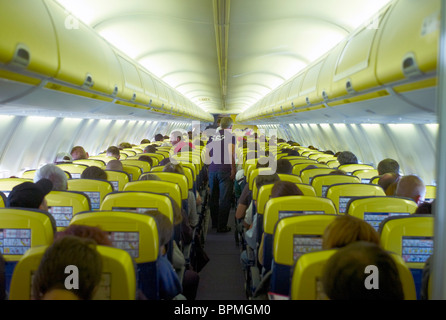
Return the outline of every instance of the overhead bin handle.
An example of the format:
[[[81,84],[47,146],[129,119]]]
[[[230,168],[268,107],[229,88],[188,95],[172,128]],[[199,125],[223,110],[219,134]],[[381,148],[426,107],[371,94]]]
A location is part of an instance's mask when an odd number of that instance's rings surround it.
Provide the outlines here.
[[[131,100],[133,103],[136,99],[136,93],[133,93],[132,96]]]
[[[94,84],[93,78],[92,78],[91,74],[87,73],[84,81],[83,86],[86,87],[91,88]]]
[[[406,78],[422,75],[422,73],[417,64],[414,53],[410,52],[404,56],[402,63],[402,71]]]
[[[306,97],[306,100],[305,98],[307,105],[311,105],[311,103],[309,97]]]
[[[119,89],[117,85],[115,85],[113,90],[112,94],[113,98],[114,96],[115,98],[118,93]]]
[[[12,57],[11,64],[13,65],[26,68],[29,65],[30,61],[30,53],[28,48],[24,45],[25,44],[19,43],[16,47],[13,58]]]
[[[356,92],[353,87],[352,83],[350,79],[349,78],[346,82],[346,91],[350,94],[354,94]]]
[[[327,92],[324,90],[322,92],[322,96],[325,101],[329,99],[328,96]]]

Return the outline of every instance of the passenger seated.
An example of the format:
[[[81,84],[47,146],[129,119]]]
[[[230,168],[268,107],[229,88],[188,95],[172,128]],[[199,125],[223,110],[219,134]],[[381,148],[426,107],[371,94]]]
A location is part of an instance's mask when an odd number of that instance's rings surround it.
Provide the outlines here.
[[[145,147],[143,152],[146,153],[154,153],[158,150],[157,149],[155,145],[149,145]]]
[[[140,144],[144,144],[151,143],[149,139],[142,139],[140,142]]]
[[[65,230],[61,231],[56,234],[56,240],[62,238],[66,236],[74,236],[88,239],[93,240],[99,245],[109,246],[113,246],[108,233],[104,231],[99,227],[95,227],[91,226],[71,224]]]
[[[47,164],[36,170],[34,177],[34,182],[36,182],[43,178],[49,179],[53,184],[53,191],[67,191],[67,181],[68,179],[66,173],[62,169],[57,166],[53,164]]]
[[[378,181],[378,185],[380,185],[383,189],[386,192],[389,187],[394,183],[397,183],[400,177],[399,174],[391,172],[387,173],[382,174]],[[389,193],[393,191],[391,190],[389,190]]]
[[[160,181],[161,179],[160,177],[154,174],[150,173],[146,173],[146,174],[140,176],[139,180],[156,180]]]
[[[418,176],[414,175],[408,175],[400,178],[396,187],[395,196],[405,197],[413,199],[419,206],[424,201],[426,192],[426,188],[424,183]]]
[[[328,298],[332,300],[404,300],[404,295],[401,282],[396,264],[390,254],[374,243],[363,241],[358,241],[338,250],[327,262],[324,268],[322,279],[323,289]],[[379,273],[375,279],[379,282],[375,284],[371,281],[372,288],[367,288],[368,278],[372,275],[364,271],[369,266],[375,266]],[[376,288],[372,286],[376,284]]]
[[[61,152],[56,155],[56,157],[54,163],[63,163],[72,162],[73,159],[72,159],[71,155],[66,152]]]
[[[380,161],[377,167],[378,175],[382,175],[388,173],[393,173],[399,176],[399,170],[400,168],[398,163],[396,160],[388,158],[387,158]]]
[[[107,163],[106,170],[123,171],[123,165],[121,161],[117,160],[111,160]]]
[[[350,164],[356,164],[358,163],[358,159],[357,158],[352,152],[348,151],[343,151],[342,153],[341,151],[337,157],[337,161],[338,161],[341,167],[341,165]]]
[[[118,145],[118,149],[121,150],[125,149],[126,148],[132,148],[132,144],[131,144],[128,142],[122,142]]]
[[[435,213],[433,211],[435,207],[435,200],[431,201],[433,202],[424,202],[420,204],[415,212],[415,214],[431,214]]]
[[[120,149],[118,147],[114,146],[110,146],[106,151],[106,156],[111,157],[113,157],[117,159],[118,160],[120,160]]]
[[[45,197],[52,189],[53,185],[51,181],[44,178],[35,183],[29,182],[25,182],[18,185],[14,187],[8,196],[6,203],[6,207],[15,207],[37,209],[48,212],[48,206]]]
[[[40,263],[38,268],[34,274],[32,285],[32,291],[35,300],[91,300],[93,297],[101,281],[102,271],[102,258],[95,248],[96,243],[90,239],[86,239],[74,236],[65,236],[55,241],[45,252]],[[79,284],[78,289],[67,289],[65,283],[67,276],[64,269],[71,264],[78,268]]]
[[[72,158],[72,160],[76,160],[87,159],[89,158],[89,154],[86,152],[82,146],[76,146],[74,147],[73,147],[70,153]]]
[[[157,264],[159,272],[159,283],[160,299],[165,300],[171,300],[175,298],[180,299],[184,299],[184,297],[179,296],[182,292],[182,286],[176,272],[167,256],[167,246],[173,235],[173,226],[166,216],[158,211],[147,211],[144,213],[153,217],[157,224],[160,248]]]
[[[188,199],[188,213],[187,211],[189,221],[191,226],[194,227],[198,224],[199,220],[199,217],[197,211],[197,198],[201,196],[199,194],[195,195],[193,191],[189,190]],[[184,170],[181,164],[178,164],[174,165],[170,163],[163,168],[163,172],[170,172],[182,174],[185,175]]]
[[[337,170],[334,170],[330,172],[329,173],[329,174],[334,175],[346,175],[348,174],[344,171],[339,169],[335,169]]]
[[[83,171],[81,175],[81,179],[92,179],[107,180],[107,176],[106,172],[102,169],[98,167],[94,166],[90,166]]]
[[[153,161],[151,157],[146,155],[142,155],[140,156],[139,156],[138,160],[145,161],[149,163],[151,168],[153,165]]]
[[[293,167],[288,159],[279,159],[277,160],[277,164],[276,173],[279,174],[292,174],[292,171]]]
[[[348,215],[343,215],[337,217],[333,222],[328,225],[324,232],[322,239],[322,248],[326,250],[329,249],[340,248],[357,241],[365,241],[375,243],[376,245],[380,245],[380,236],[376,230],[368,223],[361,219]]]

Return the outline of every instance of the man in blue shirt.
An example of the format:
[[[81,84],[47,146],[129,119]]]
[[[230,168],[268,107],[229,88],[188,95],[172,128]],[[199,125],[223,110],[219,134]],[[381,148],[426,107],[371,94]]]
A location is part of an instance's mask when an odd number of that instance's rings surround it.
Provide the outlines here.
[[[220,127],[214,136],[211,136],[206,146],[208,158],[206,162],[209,166],[210,207],[212,223],[212,228],[217,228],[217,232],[228,232],[232,229],[227,225],[228,219],[231,206],[233,190],[233,181],[236,175],[235,152],[236,138],[232,133],[232,128],[233,120],[229,117],[223,117],[220,122]]]

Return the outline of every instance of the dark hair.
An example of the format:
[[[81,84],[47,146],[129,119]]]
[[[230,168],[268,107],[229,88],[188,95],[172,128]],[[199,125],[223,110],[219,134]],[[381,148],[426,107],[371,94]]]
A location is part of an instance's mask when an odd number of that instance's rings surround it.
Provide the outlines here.
[[[331,300],[404,300],[404,294],[397,266],[390,254],[374,243],[358,241],[338,250],[327,262],[324,268],[322,279],[323,287],[325,293]],[[365,272],[366,268],[371,265],[376,267],[379,273],[379,277],[377,277],[378,287],[370,289],[365,286],[366,280],[370,273]]]
[[[64,231],[58,232],[56,236],[56,240],[69,235],[94,240],[97,244],[102,245],[109,246],[113,246],[113,245],[109,237],[108,233],[104,231],[99,227],[72,224],[68,226]]]
[[[280,159],[278,160],[277,161],[277,167],[276,172],[279,174],[292,174],[292,171],[293,167],[288,159]]]
[[[163,135],[159,133],[155,135],[155,141],[163,141],[164,139]]]
[[[348,151],[342,151],[337,157],[337,161],[338,161],[340,165],[351,164],[356,164],[358,163],[358,159],[357,158],[352,152]]]
[[[141,155],[138,159],[138,160],[145,161],[149,163],[152,168],[153,165],[153,161],[151,157],[146,155]]]
[[[279,181],[275,182],[271,191],[271,198],[275,198],[284,196],[299,195],[303,195],[303,193],[298,187],[296,184],[289,181]]]
[[[54,289],[60,289],[70,291],[83,300],[91,300],[96,288],[100,284],[102,273],[102,258],[95,248],[96,244],[93,240],[69,235],[56,240],[52,245],[47,248],[42,258],[39,266],[34,275],[32,291],[35,299],[39,300],[43,298],[46,293]],[[65,269],[68,265],[73,265],[78,268],[79,284],[79,289],[65,289],[65,280],[67,276]]]
[[[98,167],[94,166],[91,166],[87,168],[82,172],[81,177],[83,179],[94,179],[107,180],[107,176],[106,172],[102,169]]]
[[[380,161],[377,167],[378,174],[381,175],[385,174],[386,173],[394,173],[398,175],[399,175],[399,165],[397,161],[393,159],[387,158]]]

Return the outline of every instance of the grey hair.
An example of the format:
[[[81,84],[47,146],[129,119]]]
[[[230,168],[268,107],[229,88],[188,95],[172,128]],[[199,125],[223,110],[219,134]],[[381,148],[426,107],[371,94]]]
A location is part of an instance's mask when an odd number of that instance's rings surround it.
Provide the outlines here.
[[[34,183],[44,178],[51,180],[53,184],[53,189],[51,190],[58,191],[67,191],[67,176],[65,172],[60,168],[53,164],[46,164],[37,170],[34,176]]]

